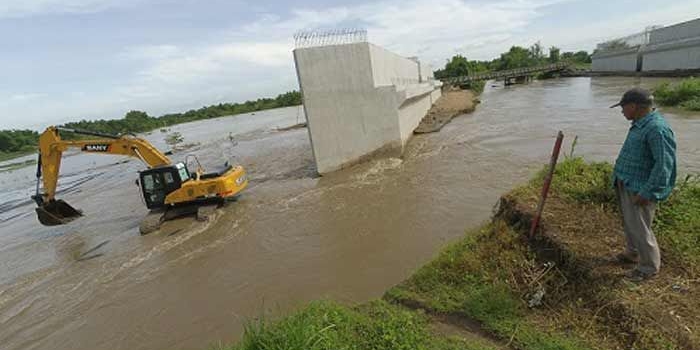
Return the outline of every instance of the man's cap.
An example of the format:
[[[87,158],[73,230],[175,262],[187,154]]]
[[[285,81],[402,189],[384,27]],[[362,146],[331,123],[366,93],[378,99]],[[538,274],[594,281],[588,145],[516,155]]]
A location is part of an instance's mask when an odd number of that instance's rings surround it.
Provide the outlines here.
[[[652,97],[649,91],[641,88],[632,88],[624,93],[620,101],[613,105],[609,107],[612,108],[630,103],[650,105],[652,102]]]

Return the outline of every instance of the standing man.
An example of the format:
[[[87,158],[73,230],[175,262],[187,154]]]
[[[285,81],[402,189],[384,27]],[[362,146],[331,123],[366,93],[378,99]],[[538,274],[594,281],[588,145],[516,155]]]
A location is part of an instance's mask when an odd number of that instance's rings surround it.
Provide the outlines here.
[[[652,100],[648,91],[638,88],[633,88],[624,93],[619,103],[610,107],[622,107],[622,113],[631,124],[627,137],[615,163],[614,172],[614,184],[623,218],[626,247],[625,251],[617,255],[617,261],[623,263],[637,263],[636,267],[625,275],[628,279],[635,282],[640,282],[655,275],[660,270],[660,251],[654,234],[651,228],[657,203],[668,198],[675,184],[676,176],[676,145],[673,132],[659,112],[652,108]]]

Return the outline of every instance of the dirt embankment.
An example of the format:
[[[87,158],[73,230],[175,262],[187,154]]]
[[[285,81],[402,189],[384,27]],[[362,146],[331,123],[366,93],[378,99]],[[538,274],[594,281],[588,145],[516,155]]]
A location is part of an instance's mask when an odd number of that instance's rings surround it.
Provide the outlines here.
[[[415,133],[426,133],[438,131],[453,118],[459,115],[472,112],[475,108],[477,101],[473,92],[469,90],[451,89],[445,92],[435,103],[428,112],[414,132]]]
[[[624,273],[635,266],[616,263],[612,258],[623,249],[622,224],[609,181],[611,169],[609,164],[587,164],[574,157],[559,164],[550,196],[546,204],[538,235],[531,240],[526,237],[537,206],[542,175],[529,184],[503,196],[490,224],[445,250],[436,260],[422,268],[408,280],[388,292],[385,298],[407,306],[478,322],[487,331],[518,349],[700,349],[700,285],[695,245],[700,218],[697,214],[700,207],[700,183],[688,182],[680,185],[658,212],[654,229],[662,249],[662,270],[656,277],[642,283],[634,283],[624,279]]]
[[[586,342],[593,345],[596,339],[606,339],[597,344],[602,349],[700,349],[700,338],[697,333],[700,322],[700,299],[698,295],[698,278],[681,262],[666,249],[662,271],[654,278],[639,284],[630,282],[622,276],[635,265],[618,263],[611,259],[625,247],[622,237],[622,225],[619,213],[589,204],[574,204],[558,196],[550,199],[541,235],[527,244],[537,260],[544,265],[552,266],[551,270],[544,273],[536,289],[518,282],[519,291],[531,296],[539,290],[544,294],[543,302],[544,308],[534,309],[532,317],[543,322],[553,319],[579,333]],[[530,224],[536,208],[536,197],[522,198],[507,196],[502,199],[500,217],[523,229],[523,234]]]

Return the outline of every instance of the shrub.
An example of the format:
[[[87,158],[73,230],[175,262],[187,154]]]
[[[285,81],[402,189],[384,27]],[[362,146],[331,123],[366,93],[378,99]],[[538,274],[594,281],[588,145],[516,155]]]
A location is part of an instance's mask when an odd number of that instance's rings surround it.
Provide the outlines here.
[[[588,163],[581,157],[569,157],[557,164],[552,182],[551,189],[571,200],[582,203],[600,204],[607,205],[615,205],[616,201],[615,193],[612,183],[612,178],[613,168],[611,164],[606,162],[598,163]],[[530,184],[536,188],[541,188],[546,174],[548,170],[548,165],[537,174]]]
[[[653,91],[656,102],[662,105],[671,106],[675,106],[679,105],[684,108],[691,107],[697,108],[696,110],[700,110],[700,80],[693,78],[683,79],[679,84],[673,85],[669,83],[663,83],[656,86]]]
[[[695,99],[688,100],[681,103],[681,107],[687,110],[696,111],[700,111],[700,98],[693,98]]]

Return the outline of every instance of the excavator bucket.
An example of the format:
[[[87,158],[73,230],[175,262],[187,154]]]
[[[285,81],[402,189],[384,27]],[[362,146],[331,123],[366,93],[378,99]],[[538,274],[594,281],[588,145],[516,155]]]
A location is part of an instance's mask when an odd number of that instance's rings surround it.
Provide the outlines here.
[[[82,215],[82,211],[78,210],[74,208],[63,200],[55,200],[44,204],[36,208],[38,219],[44,226],[52,226],[65,224]]]

